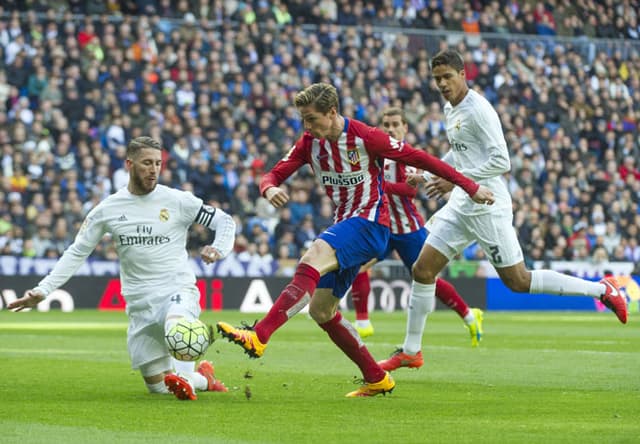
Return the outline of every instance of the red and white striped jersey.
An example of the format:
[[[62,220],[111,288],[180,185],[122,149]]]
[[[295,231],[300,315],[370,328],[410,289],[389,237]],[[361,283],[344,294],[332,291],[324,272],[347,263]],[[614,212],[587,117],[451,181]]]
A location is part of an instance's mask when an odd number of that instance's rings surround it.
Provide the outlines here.
[[[393,159],[431,172],[461,186],[472,196],[477,191],[478,185],[439,159],[406,143],[396,140],[377,128],[369,126],[359,121],[345,118],[345,127],[340,137],[335,141],[314,138],[310,133],[306,132],[297,141],[286,156],[275,165],[271,171],[264,175],[260,185],[262,195],[268,188],[279,185],[305,164],[310,164],[326,194],[331,198],[336,208],[334,218],[336,223],[351,217],[361,217],[389,226],[389,213],[388,204],[383,188],[383,175],[382,170],[385,157]]]
[[[424,226],[424,219],[417,209],[414,203],[414,199],[417,194],[417,188],[411,186],[406,183],[407,174],[416,173],[418,169],[393,160],[386,159],[384,163],[384,189],[389,202],[390,226],[392,234],[404,234],[414,232]]]

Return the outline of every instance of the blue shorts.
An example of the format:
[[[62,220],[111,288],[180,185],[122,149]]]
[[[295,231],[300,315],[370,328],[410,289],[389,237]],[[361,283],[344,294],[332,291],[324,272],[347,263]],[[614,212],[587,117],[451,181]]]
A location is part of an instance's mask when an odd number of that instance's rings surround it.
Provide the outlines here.
[[[397,251],[404,264],[411,273],[412,265],[417,259],[424,244],[428,234],[427,230],[422,226],[418,231],[405,234],[391,234],[387,248],[384,254],[378,257],[378,261],[381,261],[389,257],[393,250]]]
[[[372,259],[378,257],[384,252],[389,240],[390,232],[389,228],[376,222],[372,222],[360,217],[352,217],[330,227],[318,236],[329,244],[334,249],[338,261],[339,269],[328,273],[321,277],[317,288],[333,288],[333,295],[339,298],[344,296],[358,273],[361,266]]]

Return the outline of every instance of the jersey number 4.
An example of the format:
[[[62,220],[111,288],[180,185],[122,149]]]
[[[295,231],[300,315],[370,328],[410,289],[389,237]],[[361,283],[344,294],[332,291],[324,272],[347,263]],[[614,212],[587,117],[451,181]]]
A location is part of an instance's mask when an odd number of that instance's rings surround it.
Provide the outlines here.
[[[173,295],[170,300],[175,303],[178,304],[182,303],[181,302],[181,296],[178,294],[174,295]]]

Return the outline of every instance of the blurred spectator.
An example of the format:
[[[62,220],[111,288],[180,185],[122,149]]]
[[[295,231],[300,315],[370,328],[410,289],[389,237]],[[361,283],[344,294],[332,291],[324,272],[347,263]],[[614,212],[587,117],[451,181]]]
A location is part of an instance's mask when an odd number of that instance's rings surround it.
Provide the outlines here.
[[[295,236],[295,242],[299,249],[304,248],[305,244],[314,240],[319,233],[316,230],[314,226],[313,214],[307,214],[296,229]]]
[[[261,174],[287,152],[303,126],[288,97],[307,83],[325,80],[340,86],[345,114],[372,120],[380,107],[408,105],[411,124],[418,129],[415,142],[441,157],[448,149],[439,94],[429,74],[429,56],[450,43],[465,55],[466,78],[498,108],[512,155],[513,170],[507,178],[514,195],[514,214],[527,260],[585,258],[589,260],[614,260],[638,260],[638,206],[640,190],[638,114],[640,110],[640,47],[639,6],[625,1],[607,8],[596,2],[575,5],[570,2],[375,2],[319,1],[194,2],[161,0],[136,2],[33,2],[33,9],[42,14],[20,14],[5,5],[5,19],[0,23],[0,248],[7,254],[32,256],[56,255],[66,240],[54,231],[77,231],[78,222],[98,200],[127,184],[122,150],[127,137],[148,133],[163,141],[165,166],[160,183],[188,188],[235,215],[249,240],[243,249],[255,264],[272,254],[279,260],[297,257],[307,241],[331,223],[332,204],[316,199],[316,184],[301,174],[287,185],[292,199],[288,208],[275,211],[254,190]],[[107,238],[94,257],[115,257]],[[421,208],[430,213],[442,203],[421,199]],[[437,37],[426,39],[410,28],[428,28]],[[195,250],[206,240],[195,233],[189,246]],[[471,249],[465,253],[476,260],[480,254]],[[554,40],[554,33],[573,40]]]
[[[300,188],[292,190],[291,199],[290,203],[288,205],[291,212],[291,222],[294,226],[300,224],[305,217],[309,216],[313,216],[313,207],[309,200],[309,193],[306,189]]]

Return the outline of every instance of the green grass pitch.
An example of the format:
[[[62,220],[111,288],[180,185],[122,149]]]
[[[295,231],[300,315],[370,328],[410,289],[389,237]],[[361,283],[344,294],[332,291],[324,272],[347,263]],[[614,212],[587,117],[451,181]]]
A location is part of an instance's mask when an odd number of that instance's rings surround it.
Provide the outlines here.
[[[425,366],[418,370],[401,369],[393,374],[398,386],[390,396],[361,399],[345,398],[359,372],[306,315],[298,315],[274,335],[263,359],[251,360],[237,346],[218,337],[205,356],[215,364],[217,376],[231,389],[229,393],[201,393],[195,402],[179,401],[171,396],[149,395],[139,374],[130,369],[126,346],[126,318],[123,312],[77,311],[73,313],[13,313],[0,311],[0,443],[363,443],[640,443],[640,326],[632,317],[627,325],[620,325],[612,313],[485,313],[485,335],[480,348],[472,350],[466,329],[454,312],[438,311],[429,318],[424,341]],[[376,312],[371,316],[377,333],[366,341],[375,358],[384,359],[403,339],[406,315]],[[260,316],[233,312],[204,312],[202,320],[212,323],[222,320],[236,324],[241,320],[251,321]]]

